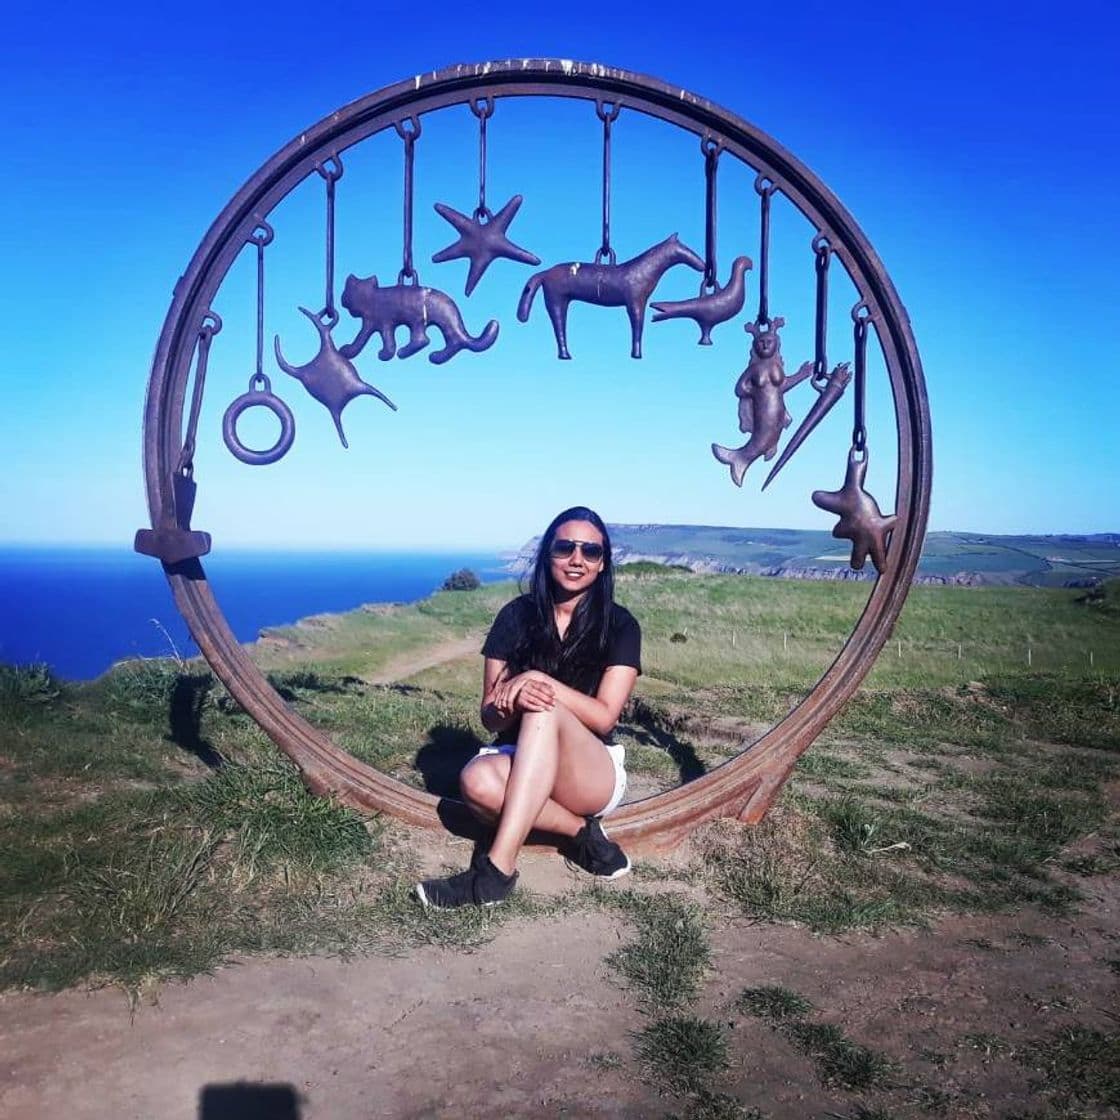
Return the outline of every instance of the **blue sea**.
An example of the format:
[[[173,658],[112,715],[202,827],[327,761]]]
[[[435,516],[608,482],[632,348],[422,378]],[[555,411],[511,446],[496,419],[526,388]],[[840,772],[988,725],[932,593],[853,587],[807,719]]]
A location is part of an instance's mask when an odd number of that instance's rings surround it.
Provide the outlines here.
[[[117,660],[140,656],[196,655],[198,651],[177,609],[159,562],[124,548],[0,548],[0,661],[11,663],[46,662],[61,678],[88,679],[101,674]],[[485,582],[512,578],[497,553],[338,552],[334,553],[231,551],[206,557],[203,563],[214,593],[233,632],[242,641],[256,640],[262,628],[291,623],[312,614],[350,610],[365,602],[410,602],[431,594],[453,570],[469,567]]]

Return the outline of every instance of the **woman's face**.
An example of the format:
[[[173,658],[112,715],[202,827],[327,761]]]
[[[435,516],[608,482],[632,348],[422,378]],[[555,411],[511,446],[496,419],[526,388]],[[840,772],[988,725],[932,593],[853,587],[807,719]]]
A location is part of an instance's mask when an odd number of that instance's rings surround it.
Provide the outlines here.
[[[556,531],[550,555],[550,569],[555,588],[567,597],[582,593],[592,586],[604,568],[603,535],[594,525],[587,521],[575,520],[562,523]],[[594,555],[589,557],[584,550],[585,544]],[[575,541],[579,547],[573,547]]]

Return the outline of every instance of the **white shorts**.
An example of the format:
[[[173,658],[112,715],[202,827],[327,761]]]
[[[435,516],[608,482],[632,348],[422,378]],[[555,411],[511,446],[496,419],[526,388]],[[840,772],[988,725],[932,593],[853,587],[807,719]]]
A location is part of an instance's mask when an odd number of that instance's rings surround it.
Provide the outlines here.
[[[624,767],[625,757],[625,747],[612,743],[603,743],[605,748],[610,756],[614,767],[614,787],[607,803],[595,816],[604,817],[616,809],[625,795],[627,779]],[[516,751],[516,744],[498,744],[481,748],[475,756],[506,755],[512,759]]]

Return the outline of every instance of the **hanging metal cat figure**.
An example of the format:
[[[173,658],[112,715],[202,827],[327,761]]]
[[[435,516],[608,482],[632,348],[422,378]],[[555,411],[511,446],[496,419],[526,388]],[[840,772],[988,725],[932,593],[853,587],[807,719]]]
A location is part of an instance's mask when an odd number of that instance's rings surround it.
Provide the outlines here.
[[[404,359],[429,345],[428,328],[437,327],[444,337],[444,347],[429,354],[429,362],[441,365],[463,349],[478,353],[487,350],[498,337],[499,323],[491,319],[478,337],[469,335],[456,303],[446,293],[430,287],[400,283],[385,287],[379,286],[376,275],[361,279],[352,274],[346,280],[341,303],[352,315],[361,320],[360,330],[351,343],[342,346],[339,352],[346,358],[356,357],[375,332],[381,335],[382,344],[377,356],[385,362],[395,356]],[[409,329],[409,341],[397,351],[394,332],[400,325]]]
[[[776,331],[784,325],[784,319],[778,316],[767,325],[748,323],[744,329],[753,336],[750,361],[736,383],[735,392],[739,400],[739,427],[742,432],[751,434],[751,438],[741,448],[731,449],[712,443],[712,453],[718,461],[730,466],[732,481],[740,487],[746,471],[757,458],[773,459],[782,432],[793,420],[784,403],[785,393],[813,374],[813,361],[805,362],[795,375],[787,377],[780,351],[780,339]]]
[[[601,306],[626,306],[632,331],[632,358],[641,358],[642,329],[647,302],[664,272],[678,264],[685,264],[703,273],[705,265],[702,259],[680,241],[675,234],[623,264],[570,262],[555,265],[531,277],[524,289],[519,302],[517,316],[521,322],[527,322],[537,289],[543,287],[545,304],[553,326],[560,359],[570,359],[566,341],[566,319],[568,306],[573,300],[587,302]]]

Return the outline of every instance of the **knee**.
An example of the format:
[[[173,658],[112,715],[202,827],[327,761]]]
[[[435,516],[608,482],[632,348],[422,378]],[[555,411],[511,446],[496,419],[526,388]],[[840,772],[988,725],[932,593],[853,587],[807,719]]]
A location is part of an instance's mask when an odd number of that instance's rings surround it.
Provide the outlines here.
[[[488,764],[490,760],[481,758],[467,766],[460,774],[460,789],[467,801],[494,810],[500,809],[504,801],[506,779],[495,766]]]

